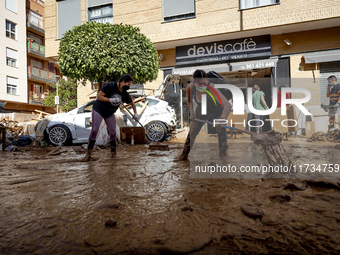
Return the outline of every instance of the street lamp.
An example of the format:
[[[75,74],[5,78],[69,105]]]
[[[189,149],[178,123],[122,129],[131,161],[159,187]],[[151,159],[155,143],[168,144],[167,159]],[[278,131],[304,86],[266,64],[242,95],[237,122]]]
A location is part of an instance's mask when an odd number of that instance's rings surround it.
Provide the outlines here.
[[[56,83],[56,89],[57,95],[55,97],[55,103],[57,106],[57,113],[59,113],[59,99],[58,92],[58,88],[60,77],[59,75],[55,75]]]

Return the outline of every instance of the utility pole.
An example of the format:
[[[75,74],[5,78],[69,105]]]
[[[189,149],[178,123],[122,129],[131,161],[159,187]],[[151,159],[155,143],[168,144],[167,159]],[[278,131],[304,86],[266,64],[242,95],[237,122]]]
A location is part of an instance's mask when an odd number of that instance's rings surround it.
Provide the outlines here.
[[[56,83],[56,92],[57,94],[55,98],[55,103],[57,106],[57,113],[59,113],[59,101],[58,88],[60,77],[59,75],[55,75]]]

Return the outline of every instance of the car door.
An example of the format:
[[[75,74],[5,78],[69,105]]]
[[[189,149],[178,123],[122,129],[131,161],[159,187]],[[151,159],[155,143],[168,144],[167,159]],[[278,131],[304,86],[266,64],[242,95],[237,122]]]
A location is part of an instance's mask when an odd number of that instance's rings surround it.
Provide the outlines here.
[[[75,130],[76,135],[76,139],[80,141],[83,140],[87,140],[90,134],[92,126],[91,125],[90,121],[92,114],[92,109],[94,101],[93,101],[86,104],[78,109],[78,112],[75,117],[75,121],[74,121],[76,132]]]

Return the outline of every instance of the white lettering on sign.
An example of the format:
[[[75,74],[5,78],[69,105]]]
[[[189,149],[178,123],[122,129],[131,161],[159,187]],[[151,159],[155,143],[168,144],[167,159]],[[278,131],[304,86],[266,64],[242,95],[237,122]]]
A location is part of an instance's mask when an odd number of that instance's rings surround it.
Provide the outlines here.
[[[232,44],[228,43],[224,45],[220,44],[218,46],[215,42],[212,46],[199,47],[197,48],[195,44],[194,46],[187,51],[187,56],[195,57],[196,56],[211,55],[225,53],[248,51],[256,49],[256,42],[252,40],[252,38],[251,37],[248,41],[247,37],[243,42],[239,42]],[[243,58],[245,57],[241,55],[237,58]]]
[[[275,66],[275,62],[261,62],[257,63],[247,64],[241,67],[242,70],[248,70],[253,69],[266,68],[273,67]]]

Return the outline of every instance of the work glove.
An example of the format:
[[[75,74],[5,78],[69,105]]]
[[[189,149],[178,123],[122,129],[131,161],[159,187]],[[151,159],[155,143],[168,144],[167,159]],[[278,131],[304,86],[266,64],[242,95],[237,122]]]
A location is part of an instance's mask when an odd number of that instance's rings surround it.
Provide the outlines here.
[[[118,97],[113,97],[115,98],[110,98],[110,102],[115,103],[120,103],[121,101],[122,100]]]
[[[138,120],[138,114],[136,112],[133,117],[135,120]]]
[[[338,103],[337,103],[333,106],[336,108],[340,107],[340,104]]]

